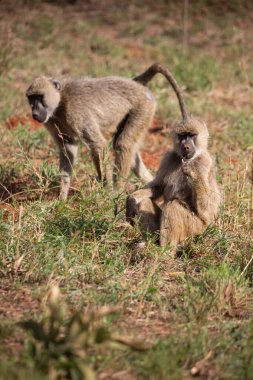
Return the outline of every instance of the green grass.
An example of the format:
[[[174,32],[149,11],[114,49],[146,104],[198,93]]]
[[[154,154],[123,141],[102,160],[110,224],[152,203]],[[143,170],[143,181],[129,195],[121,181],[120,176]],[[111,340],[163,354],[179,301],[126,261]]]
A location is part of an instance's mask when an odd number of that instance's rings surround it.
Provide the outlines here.
[[[64,355],[51,359],[41,368],[40,354],[36,358],[30,349],[37,343],[18,323],[30,320],[42,323],[47,320],[49,295],[54,285],[60,286],[62,302],[68,310],[60,322],[63,336],[71,316],[113,305],[119,308],[117,313],[102,318],[101,325],[109,332],[138,339],[149,348],[142,351],[116,345],[96,345],[92,339],[87,343],[84,362],[89,364],[99,379],[191,379],[195,373],[201,379],[251,379],[253,366],[252,356],[253,256],[252,231],[252,76],[251,21],[253,8],[244,3],[229,5],[224,2],[218,8],[215,1],[199,1],[193,5],[190,1],[188,54],[183,54],[182,9],[174,2],[160,2],[144,5],[137,0],[126,6],[113,1],[109,7],[97,2],[69,4],[52,2],[15,1],[9,5],[11,11],[0,10],[6,23],[1,25],[0,60],[0,288],[0,379],[56,379],[55,370],[66,371]],[[199,237],[190,241],[179,256],[172,258],[166,249],[159,248],[150,237],[144,250],[137,253],[132,246],[142,238],[139,229],[126,224],[124,215],[125,193],[112,192],[98,182],[86,148],[81,148],[74,172],[70,196],[66,202],[59,201],[59,174],[56,148],[44,128],[36,129],[24,116],[30,112],[24,94],[33,77],[39,74],[54,75],[118,75],[133,77],[155,61],[162,63],[172,71],[183,90],[190,111],[207,122],[210,132],[210,149],[216,160],[218,168],[217,179],[224,189],[225,200],[218,220]],[[168,83],[160,75],[149,85],[157,98],[157,116],[164,128],[161,133],[146,135],[144,149],[155,155],[171,146],[170,126],[179,116],[178,102]],[[131,176],[131,186],[141,187],[142,183]],[[44,347],[41,357],[50,358],[51,351]],[[97,330],[93,325],[90,330],[91,336]]]

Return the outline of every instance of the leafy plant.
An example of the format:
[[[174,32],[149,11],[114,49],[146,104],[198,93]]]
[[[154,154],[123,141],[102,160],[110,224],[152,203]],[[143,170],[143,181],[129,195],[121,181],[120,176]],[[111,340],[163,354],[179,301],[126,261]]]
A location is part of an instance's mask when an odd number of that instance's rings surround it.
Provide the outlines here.
[[[50,379],[60,379],[64,378],[77,380],[80,379],[91,380],[95,379],[95,374],[90,363],[93,355],[94,349],[97,345],[108,344],[119,349],[123,346],[128,346],[134,349],[141,350],[145,349],[145,347],[124,336],[112,333],[100,323],[102,318],[117,311],[118,307],[105,307],[85,313],[81,310],[77,311],[68,319],[69,312],[66,306],[60,300],[60,292],[58,286],[53,286],[50,291],[48,305],[40,322],[33,320],[28,320],[20,323],[21,327],[32,333],[33,338],[29,342],[29,352],[33,361],[35,368],[45,373],[49,374]]]

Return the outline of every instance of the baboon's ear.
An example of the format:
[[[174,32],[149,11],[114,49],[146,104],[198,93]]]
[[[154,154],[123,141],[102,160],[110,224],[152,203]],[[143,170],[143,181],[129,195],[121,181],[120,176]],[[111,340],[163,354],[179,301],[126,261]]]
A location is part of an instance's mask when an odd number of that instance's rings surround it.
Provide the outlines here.
[[[60,81],[56,79],[52,79],[52,82],[57,91],[60,91],[61,89],[61,85]]]

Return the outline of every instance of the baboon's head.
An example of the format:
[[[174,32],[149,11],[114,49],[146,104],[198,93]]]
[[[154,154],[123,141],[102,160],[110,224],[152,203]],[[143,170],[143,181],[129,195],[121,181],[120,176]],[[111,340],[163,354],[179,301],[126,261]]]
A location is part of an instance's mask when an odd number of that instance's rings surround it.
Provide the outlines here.
[[[61,85],[59,81],[55,79],[42,76],[34,79],[33,83],[30,86],[26,92],[27,97],[32,111],[32,115],[35,120],[41,123],[47,122],[53,114],[55,110],[58,106],[60,101],[60,95]]]
[[[204,150],[207,149],[208,141],[209,134],[205,123],[196,119],[197,118],[189,117],[188,118],[175,125],[173,132],[174,149],[178,155],[182,158],[186,159],[190,159],[197,155]]]

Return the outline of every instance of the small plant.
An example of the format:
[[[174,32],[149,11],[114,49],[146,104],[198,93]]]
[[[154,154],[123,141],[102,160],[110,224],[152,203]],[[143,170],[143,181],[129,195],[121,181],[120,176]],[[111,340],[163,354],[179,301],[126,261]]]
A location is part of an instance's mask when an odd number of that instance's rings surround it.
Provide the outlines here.
[[[109,330],[101,325],[101,318],[102,318],[117,311],[117,308],[103,307],[98,310],[85,313],[81,310],[76,312],[68,319],[69,312],[64,304],[60,300],[60,292],[58,286],[53,286],[50,291],[48,305],[40,322],[33,320],[23,321],[20,325],[26,330],[31,332],[33,337],[29,342],[29,351],[36,369],[50,375],[49,379],[60,379],[64,378],[77,380],[80,379],[91,380],[95,379],[95,374],[91,366],[91,354],[94,358],[94,349],[97,345],[108,344],[114,347],[129,346],[137,350],[141,350],[146,348],[126,337],[114,333],[110,333]]]

